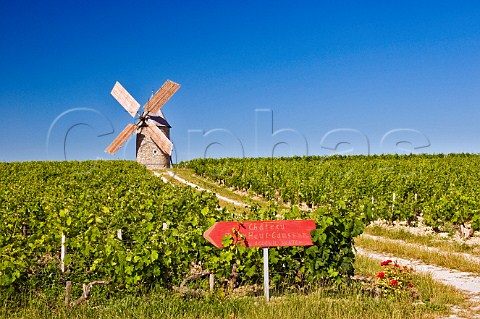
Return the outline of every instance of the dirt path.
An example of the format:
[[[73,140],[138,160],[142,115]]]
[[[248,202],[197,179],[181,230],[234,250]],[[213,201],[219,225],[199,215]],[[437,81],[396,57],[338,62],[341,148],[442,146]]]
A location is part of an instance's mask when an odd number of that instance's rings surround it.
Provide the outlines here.
[[[183,184],[187,185],[201,191],[212,193],[219,199],[226,202],[230,203],[236,206],[244,207],[248,207],[249,205],[223,196],[217,193],[215,193],[210,190],[201,187],[182,178],[170,171],[167,171],[167,174],[171,177]],[[155,172],[154,174],[161,177],[164,181],[164,182],[168,182],[168,180],[163,176],[159,173]]]
[[[401,240],[391,239],[383,237],[366,234],[365,233],[360,236],[367,238],[377,241],[388,242],[392,244],[398,244],[409,247],[426,251],[438,253],[446,258],[450,256],[458,256],[480,264],[480,257],[474,256],[470,254],[466,253],[454,252],[447,252],[443,251],[438,248],[434,247],[430,247],[422,245],[407,243]]]
[[[457,314],[447,317],[451,319],[458,318],[480,318],[480,277],[472,273],[459,271],[447,268],[426,264],[418,260],[399,258],[390,254],[374,252],[357,247],[357,253],[366,256],[375,260],[383,261],[388,259],[397,260],[400,264],[413,267],[417,272],[430,274],[433,279],[447,285],[452,286],[465,293],[471,296],[469,299],[472,303],[471,309],[457,309]],[[167,174],[171,177],[184,184],[202,191],[213,193],[209,190],[205,189],[182,178],[169,171]],[[377,240],[387,240],[417,247],[421,249],[426,249],[438,251],[438,248],[428,248],[417,245],[407,243],[397,240],[386,239],[380,236],[364,235]],[[244,203],[239,202],[215,193],[216,197],[224,201],[235,205],[244,207],[249,206]],[[480,262],[479,258],[466,254],[458,254],[463,255],[467,255],[475,261]],[[169,182],[166,178],[158,173],[154,175],[161,176],[164,181]]]

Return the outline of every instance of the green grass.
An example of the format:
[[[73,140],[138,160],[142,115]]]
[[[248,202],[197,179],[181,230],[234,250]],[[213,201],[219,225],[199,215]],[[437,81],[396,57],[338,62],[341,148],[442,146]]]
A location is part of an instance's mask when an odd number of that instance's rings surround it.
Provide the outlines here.
[[[401,240],[407,243],[415,244],[438,248],[446,252],[468,253],[474,256],[480,257],[480,245],[468,245],[462,242],[458,242],[446,239],[440,238],[434,235],[416,235],[402,229],[390,229],[375,225],[371,225],[366,228],[364,232],[367,234],[385,237],[391,239]]]
[[[222,297],[220,293],[211,296],[194,298],[164,291],[150,292],[140,296],[116,296],[108,301],[95,295],[89,301],[71,309],[65,308],[60,298],[52,304],[33,296],[24,296],[20,298],[20,305],[16,307],[8,306],[5,300],[0,305],[0,317],[5,318],[164,318],[266,318],[374,318],[430,318],[440,315],[447,315],[452,304],[463,308],[467,305],[464,295],[451,288],[435,282],[429,276],[416,276],[415,283],[420,292],[422,303],[417,305],[410,299],[392,299],[384,298],[376,299],[364,293],[354,285],[341,288],[329,287],[320,287],[305,295],[289,293],[274,298],[267,304],[262,297]],[[373,276],[381,269],[377,262],[364,257],[357,257],[356,267],[358,275]]]
[[[333,292],[320,289],[306,296],[294,295],[274,299],[268,304],[260,298],[247,297],[229,298],[210,297],[198,299],[184,298],[178,295],[170,295],[163,293],[153,293],[140,297],[129,296],[104,302],[93,300],[88,304],[83,304],[72,309],[66,309],[58,305],[57,309],[53,310],[44,302],[37,300],[28,300],[28,305],[15,312],[3,308],[0,315],[13,318],[125,318],[229,318],[233,313],[235,318],[334,318],[404,318],[405,313],[414,318],[423,318],[428,314],[438,312],[445,314],[448,309],[444,304],[430,302],[428,307],[414,307],[411,302],[403,300],[379,300],[343,289]]]

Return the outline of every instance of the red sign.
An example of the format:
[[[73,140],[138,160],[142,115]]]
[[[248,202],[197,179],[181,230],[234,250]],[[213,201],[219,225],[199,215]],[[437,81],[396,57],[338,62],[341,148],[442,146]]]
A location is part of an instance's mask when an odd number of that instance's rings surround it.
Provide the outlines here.
[[[309,246],[313,245],[311,238],[310,232],[316,228],[314,220],[277,220],[270,221],[218,222],[209,228],[203,235],[205,239],[214,245],[219,248],[223,248],[222,243],[222,238],[227,235],[232,235],[235,243],[240,242],[247,247],[266,247],[301,246]]]

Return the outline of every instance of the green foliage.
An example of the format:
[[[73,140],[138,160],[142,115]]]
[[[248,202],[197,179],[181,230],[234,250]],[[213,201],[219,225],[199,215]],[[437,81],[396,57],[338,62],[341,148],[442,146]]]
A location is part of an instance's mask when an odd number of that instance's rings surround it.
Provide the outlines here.
[[[136,163],[127,161],[107,162],[95,162],[25,163],[1,163],[0,224],[0,287],[15,289],[34,287],[38,289],[52,287],[68,280],[81,283],[96,280],[112,280],[116,289],[124,288],[133,289],[139,285],[158,285],[167,286],[179,283],[189,271],[190,262],[206,257],[207,247],[201,233],[216,220],[222,218],[222,212],[217,209],[217,199],[212,195],[198,192],[187,187],[179,187],[166,184]],[[65,260],[66,273],[60,273],[59,258],[62,232],[66,238],[67,254]],[[120,240],[117,235],[119,228],[123,232]]]
[[[427,225],[439,228],[447,221],[454,224],[471,223],[474,229],[480,229],[479,204],[480,162],[477,155],[319,157],[260,159],[203,159],[181,164],[193,168],[197,173],[232,187],[258,193],[266,198],[310,206],[313,212],[302,211],[297,208],[281,211],[275,206],[262,209],[254,207],[242,214],[219,209],[217,200],[213,195],[165,183],[134,162],[116,161],[0,163],[0,290],[7,295],[26,289],[60,290],[67,280],[79,283],[97,280],[112,280],[111,289],[135,290],[147,286],[169,287],[180,284],[191,272],[193,265],[215,273],[220,282],[230,279],[234,263],[238,274],[237,285],[262,282],[262,253],[260,249],[228,244],[229,238],[225,238],[226,249],[217,249],[203,239],[202,233],[217,221],[239,220],[314,219],[318,227],[312,232],[313,247],[290,247],[270,249],[271,285],[284,286],[310,284],[323,279],[338,281],[353,273],[353,238],[363,232],[363,225],[374,219],[403,220],[413,224],[421,213]],[[60,246],[62,233],[66,236],[67,255],[65,261],[66,273],[60,271]],[[121,240],[117,235],[120,228],[122,233]]]
[[[336,156],[324,157],[316,156],[285,158],[207,159],[198,159],[180,164],[180,167],[192,168],[197,174],[214,180],[228,187],[250,191],[269,199],[295,204],[302,204],[329,212],[336,209],[336,204],[340,201],[347,203],[350,209],[367,221],[374,219],[384,219],[390,221],[405,221],[411,225],[415,224],[420,214],[428,226],[438,229],[446,223],[461,224],[472,223],[473,229],[480,230],[480,196],[478,192],[480,188],[480,156],[467,154],[445,155],[413,155]]]
[[[278,212],[275,206],[271,206],[267,209],[260,209],[254,207],[242,217],[246,220],[306,219],[314,219],[316,223],[316,229],[311,232],[313,246],[285,247],[278,247],[269,249],[269,266],[272,276],[270,280],[273,286],[285,288],[289,287],[310,285],[326,280],[340,282],[353,274],[354,253],[353,248],[353,239],[362,233],[364,228],[364,221],[351,213],[345,203],[340,202],[334,210],[327,212],[321,209],[313,212],[302,211],[296,207]],[[263,263],[261,248],[245,248],[240,242],[235,245],[232,236],[225,236],[222,242],[224,249],[218,259],[212,259],[204,265],[209,269],[215,268],[228,271],[228,265],[236,264],[240,283],[258,282],[262,273]],[[225,273],[216,273],[220,276],[225,276]],[[225,266],[218,267],[219,262]]]
[[[55,162],[0,163],[0,293],[11,294],[25,290],[40,290],[53,293],[62,291],[66,281],[70,280],[79,287],[81,283],[97,280],[111,280],[113,284],[101,289],[136,291],[145,287],[157,286],[169,288],[178,285],[196,269],[213,271],[221,284],[230,279],[234,263],[238,276],[237,285],[262,282],[263,257],[260,249],[231,245],[229,237],[224,239],[225,249],[216,249],[203,238],[203,232],[218,221],[238,220],[315,219],[318,227],[312,234],[315,247],[270,248],[271,285],[281,286],[307,284],[326,278],[339,281],[353,272],[352,238],[363,231],[362,221],[355,216],[349,203],[339,201],[330,210],[320,209],[310,214],[295,208],[281,212],[274,206],[263,209],[255,207],[241,214],[220,209],[214,195],[192,189],[186,186],[176,186],[164,183],[140,165],[129,161],[88,161],[84,162]],[[60,252],[62,233],[66,238],[65,273],[60,272]]]

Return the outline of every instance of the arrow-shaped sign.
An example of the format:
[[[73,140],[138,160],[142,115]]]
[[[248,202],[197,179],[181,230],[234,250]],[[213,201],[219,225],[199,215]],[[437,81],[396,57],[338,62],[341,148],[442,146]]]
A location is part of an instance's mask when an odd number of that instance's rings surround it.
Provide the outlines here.
[[[206,231],[203,236],[208,241],[219,248],[223,248],[221,239],[227,235],[232,235],[235,242],[240,242],[248,247],[273,247],[296,246],[309,246],[313,245],[311,238],[310,232],[316,228],[314,220],[272,220],[268,221],[217,222]]]

